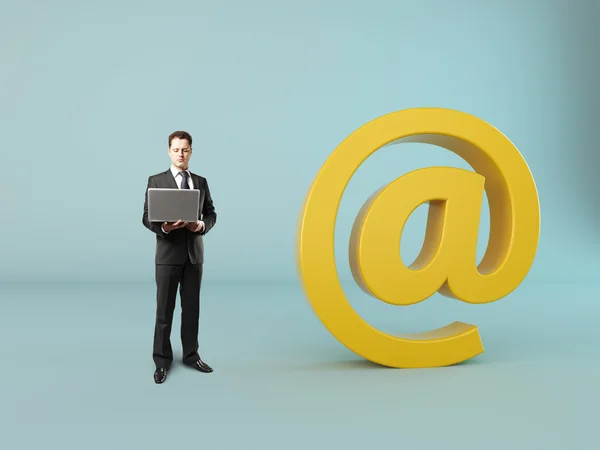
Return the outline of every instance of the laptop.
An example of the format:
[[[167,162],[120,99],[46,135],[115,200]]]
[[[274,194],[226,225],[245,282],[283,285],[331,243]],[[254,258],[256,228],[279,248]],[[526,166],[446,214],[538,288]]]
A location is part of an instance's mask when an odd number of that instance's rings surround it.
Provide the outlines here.
[[[148,188],[148,218],[150,222],[175,222],[179,221],[195,223],[198,219],[200,193],[199,189],[153,188]]]

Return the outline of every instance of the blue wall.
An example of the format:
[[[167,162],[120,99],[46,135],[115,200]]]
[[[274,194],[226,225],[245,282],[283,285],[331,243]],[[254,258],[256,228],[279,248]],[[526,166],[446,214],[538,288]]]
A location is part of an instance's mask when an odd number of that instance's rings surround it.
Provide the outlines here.
[[[154,236],[140,224],[147,175],[168,169],[167,134],[176,129],[187,129],[195,137],[191,169],[208,178],[218,213],[218,224],[206,239],[206,276],[212,279],[295,279],[293,252],[295,224],[302,198],[319,168],[340,141],[364,123],[388,112],[411,107],[436,106],[457,109],[479,116],[504,132],[521,150],[537,180],[542,210],[542,232],[538,256],[529,280],[577,281],[594,278],[598,268],[598,181],[597,112],[600,105],[598,51],[599,2],[533,1],[393,1],[355,2],[331,1],[143,2],[60,2],[52,4],[3,1],[0,9],[1,69],[0,74],[0,133],[2,137],[0,281],[21,280],[152,280]],[[468,166],[452,154],[438,148],[414,145],[388,147],[369,159],[351,181],[340,210],[336,240],[340,274],[350,279],[346,246],[352,222],[360,206],[374,190],[409,170],[431,165]],[[403,258],[416,257],[424,235],[425,209],[421,207],[411,220],[404,239]],[[486,244],[487,220],[482,220],[481,255]]]

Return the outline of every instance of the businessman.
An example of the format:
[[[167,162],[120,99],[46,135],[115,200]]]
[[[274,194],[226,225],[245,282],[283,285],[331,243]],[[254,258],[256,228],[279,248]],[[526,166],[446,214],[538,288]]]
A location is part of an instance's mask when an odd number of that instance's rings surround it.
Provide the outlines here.
[[[177,291],[179,286],[182,313],[181,318],[181,337],[183,352],[183,363],[201,372],[209,373],[214,370],[200,358],[198,351],[198,340],[200,293],[204,259],[204,249],[203,238],[215,224],[217,215],[206,179],[189,171],[189,163],[192,153],[192,136],[184,131],[176,131],[168,137],[168,154],[171,160],[171,167],[164,172],[149,177],[146,192],[142,222],[144,226],[156,235],[155,271],[156,285],[156,316],[153,349],[153,358],[156,368],[153,378],[158,385],[166,380],[168,371],[173,361],[173,354],[170,338]],[[176,222],[164,223],[150,222],[148,218],[148,188],[196,189],[200,190],[199,219],[196,223]]]

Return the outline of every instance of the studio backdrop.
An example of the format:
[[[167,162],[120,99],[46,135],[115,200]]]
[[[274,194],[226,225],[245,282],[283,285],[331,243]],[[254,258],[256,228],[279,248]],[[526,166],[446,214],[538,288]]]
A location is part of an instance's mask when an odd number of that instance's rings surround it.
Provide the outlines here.
[[[118,2],[74,3],[59,8],[50,3],[31,8],[25,3],[9,2],[0,15],[2,70],[0,74],[0,130],[3,140],[0,168],[1,214],[0,281],[153,281],[154,235],[141,225],[146,177],[168,169],[167,136],[180,128],[193,134],[192,171],[207,178],[218,215],[217,224],[206,238],[206,281],[295,281],[294,232],[302,200],[322,164],[341,141],[368,121],[397,110],[425,106],[451,108],[477,116],[498,128],[518,147],[530,167],[539,191],[542,223],[539,250],[527,282],[594,281],[599,264],[598,241],[599,155],[595,131],[600,95],[596,86],[600,73],[594,45],[600,41],[596,1],[533,1],[394,1],[360,3],[336,1],[280,2],[149,2],[140,8]],[[361,205],[377,189],[410,170],[437,165],[469,168],[464,161],[446,150],[429,145],[405,144],[384,148],[366,161],[349,183],[339,210],[335,241],[340,278],[352,279],[346,250],[352,224]],[[409,264],[417,255],[423,241],[427,208],[422,206],[411,216],[402,240],[402,258]],[[484,255],[489,228],[487,203],[482,212],[479,255]]]

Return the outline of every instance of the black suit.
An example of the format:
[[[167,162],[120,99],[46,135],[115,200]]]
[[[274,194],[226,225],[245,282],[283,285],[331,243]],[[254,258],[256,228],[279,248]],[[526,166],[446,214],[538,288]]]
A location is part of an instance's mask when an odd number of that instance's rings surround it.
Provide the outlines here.
[[[217,217],[206,179],[191,172],[192,188],[200,190],[199,217],[204,223],[204,229],[198,232],[193,232],[184,227],[166,233],[161,229],[162,223],[148,221],[148,188],[168,188],[179,189],[170,169],[164,172],[149,177],[146,192],[142,222],[144,226],[156,234],[155,272],[157,291],[157,305],[154,337],[153,356],[156,367],[170,367],[173,357],[170,337],[178,285],[180,290],[182,314],[181,321],[181,335],[184,362],[191,363],[200,359],[198,352],[198,335],[200,290],[204,257],[203,237],[215,225]]]

